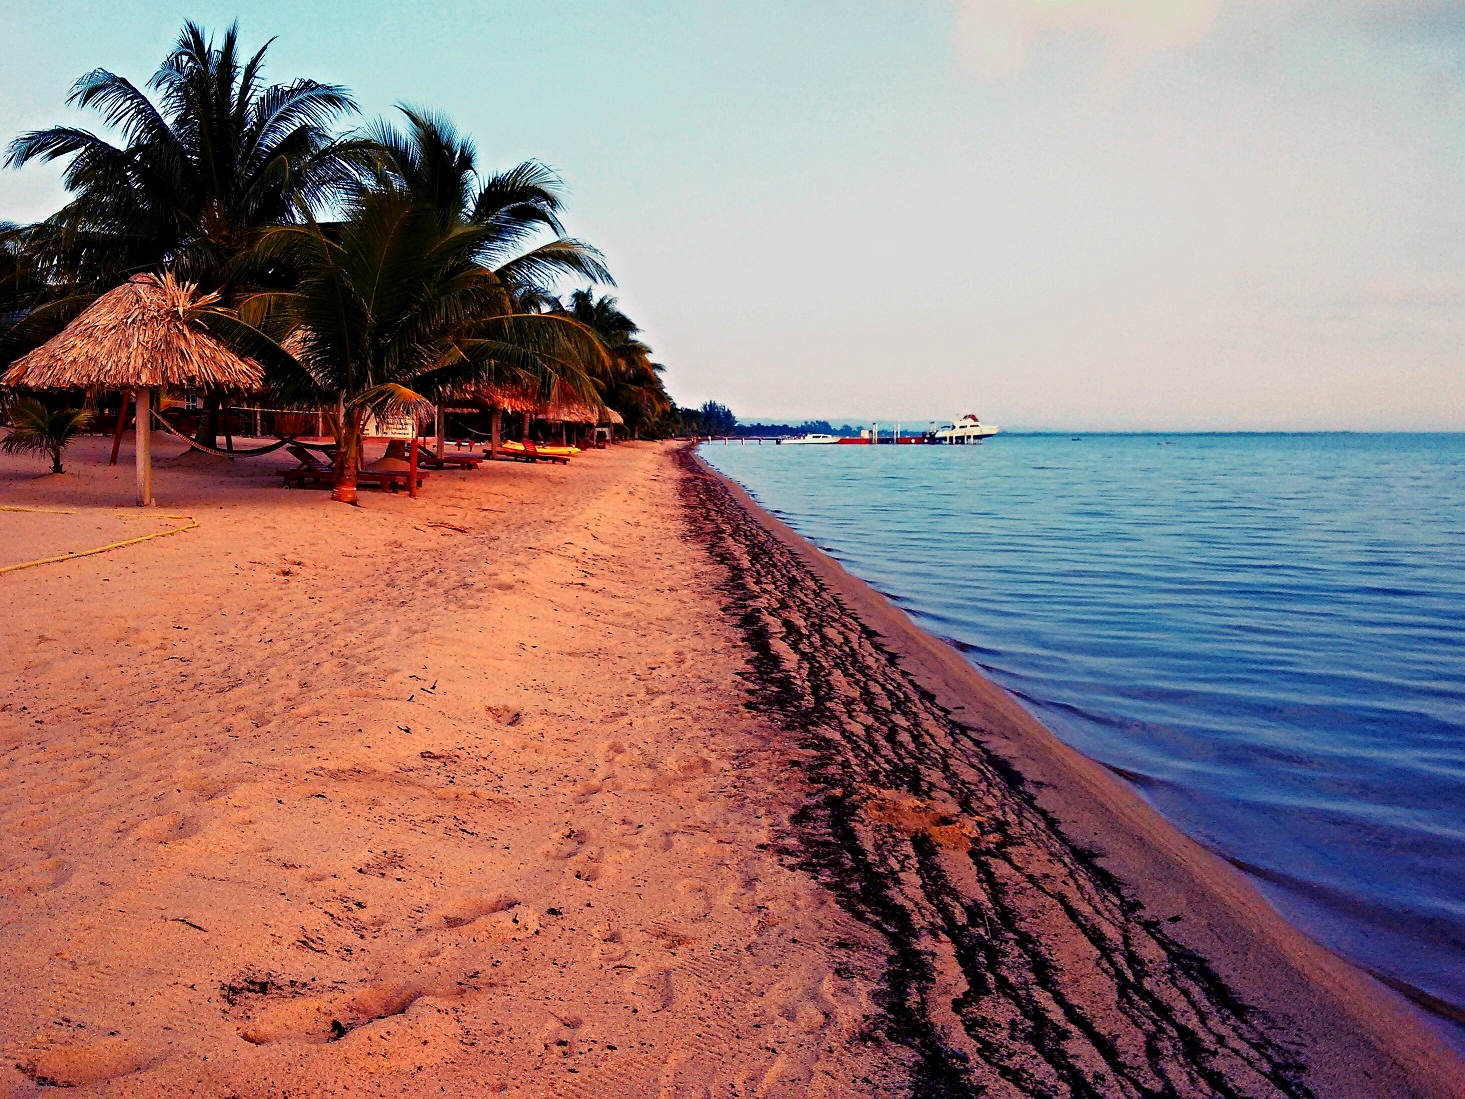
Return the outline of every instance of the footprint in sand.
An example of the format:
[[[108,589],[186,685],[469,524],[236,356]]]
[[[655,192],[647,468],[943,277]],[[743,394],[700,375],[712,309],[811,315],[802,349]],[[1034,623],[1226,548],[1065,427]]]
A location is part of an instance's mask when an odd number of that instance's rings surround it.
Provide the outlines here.
[[[699,919],[704,918],[710,913],[711,903],[705,883],[694,879],[684,879],[678,883],[676,897],[673,903],[674,912],[683,918]]]
[[[673,986],[670,970],[656,970],[636,975],[628,982],[627,991],[631,1004],[643,1012],[653,1013],[666,1009],[673,1001]]]
[[[545,1051],[563,1057],[571,1057],[576,1051],[577,1033],[584,1022],[580,1016],[569,1014],[552,1014],[549,1021],[540,1028],[538,1037]]]
[[[586,847],[568,860],[566,871],[573,874],[574,878],[587,882],[594,882],[600,879],[602,866],[603,852],[597,847]]]
[[[190,822],[181,812],[173,811],[142,822],[133,831],[134,837],[145,842],[162,843],[186,839],[198,830],[190,826]]]
[[[385,983],[368,985],[350,993],[301,997],[270,1007],[259,1013],[240,1032],[242,1038],[251,1044],[260,1045],[282,1040],[319,1044],[337,1040],[356,1028],[378,1020],[402,1014],[425,993],[420,986],[408,983]]]
[[[506,892],[501,891],[483,895],[472,895],[459,898],[444,906],[441,912],[441,919],[447,928],[456,928],[464,926],[481,917],[504,912],[516,907],[520,902],[517,898]]]
[[[809,1093],[808,1089],[812,1076],[812,1066],[803,1054],[783,1053],[777,1057],[758,1083],[756,1093],[759,1099],[804,1099]]]
[[[549,841],[540,848],[540,854],[547,859],[568,859],[578,853],[585,842],[583,834],[571,826],[567,826],[550,837]]]
[[[609,925],[599,925],[593,929],[593,933],[597,939],[596,955],[600,960],[608,962],[618,962],[626,956],[627,951],[621,940],[621,934]]]
[[[15,897],[31,894],[42,894],[52,891],[66,882],[70,876],[70,866],[64,859],[52,857],[6,871],[0,885],[0,895]]]
[[[141,1046],[134,1042],[118,1038],[106,1038],[96,1043],[79,1046],[60,1046],[38,1051],[18,1061],[21,1072],[39,1085],[53,1087],[78,1087],[105,1082],[137,1071],[147,1065],[149,1060]]]

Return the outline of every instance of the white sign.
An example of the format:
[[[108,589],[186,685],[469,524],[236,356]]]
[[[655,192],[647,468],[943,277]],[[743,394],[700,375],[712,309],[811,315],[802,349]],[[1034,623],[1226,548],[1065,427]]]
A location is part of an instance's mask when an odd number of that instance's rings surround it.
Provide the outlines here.
[[[410,440],[417,436],[416,416],[410,412],[387,412],[369,418],[363,434],[369,437]]]

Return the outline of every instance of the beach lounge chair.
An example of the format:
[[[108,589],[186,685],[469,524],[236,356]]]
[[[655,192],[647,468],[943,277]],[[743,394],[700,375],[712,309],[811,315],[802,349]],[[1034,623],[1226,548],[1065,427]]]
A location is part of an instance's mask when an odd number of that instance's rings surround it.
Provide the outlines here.
[[[322,461],[314,452],[296,444],[290,444],[286,448],[301,464],[298,468],[281,471],[284,481],[284,487],[288,488],[292,485],[303,488],[309,485],[329,487],[334,483],[335,474],[333,464],[329,459]]]
[[[418,465],[440,470],[452,468],[477,469],[483,460],[483,456],[471,452],[467,453],[445,453],[440,459],[434,452],[419,452]]]
[[[394,493],[409,487],[409,470],[405,467],[400,469],[392,468],[367,468],[359,470],[357,474],[357,485],[373,484],[385,491],[389,489]],[[420,488],[429,475],[419,468],[416,487]]]

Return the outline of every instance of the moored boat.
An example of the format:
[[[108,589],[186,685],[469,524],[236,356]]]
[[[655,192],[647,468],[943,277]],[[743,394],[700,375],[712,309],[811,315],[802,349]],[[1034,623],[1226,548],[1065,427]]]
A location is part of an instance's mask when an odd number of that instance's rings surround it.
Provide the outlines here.
[[[839,436],[823,433],[805,433],[777,439],[776,443],[780,445],[788,445],[837,444],[841,441]]]
[[[977,443],[998,433],[1000,429],[997,425],[982,424],[976,414],[966,414],[956,421],[948,423],[930,432],[929,436],[933,442],[962,445]]]

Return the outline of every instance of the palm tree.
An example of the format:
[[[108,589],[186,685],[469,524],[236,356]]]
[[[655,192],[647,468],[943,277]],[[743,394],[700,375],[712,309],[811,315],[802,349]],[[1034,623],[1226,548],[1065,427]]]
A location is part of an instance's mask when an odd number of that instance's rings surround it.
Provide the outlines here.
[[[497,272],[479,261],[499,246],[496,226],[439,218],[439,210],[385,176],[351,197],[347,220],[327,230],[313,222],[262,231],[252,254],[253,263],[289,268],[297,278],[292,289],[253,293],[234,312],[214,308],[199,315],[206,325],[264,364],[282,401],[336,401],[338,408],[335,500],[355,503],[363,419],[369,412],[421,406],[435,396],[475,381],[537,385],[546,392],[557,383],[594,399],[590,371],[602,369],[605,351],[594,335],[571,319],[517,311],[512,290]]]
[[[671,409],[672,404],[660,376],[665,367],[651,360],[651,348],[640,339],[640,329],[619,307],[617,299],[609,296],[596,297],[588,290],[576,290],[570,297],[566,311],[568,315],[595,332],[605,346],[609,356],[609,368],[599,379],[604,403],[620,414],[633,434]]]
[[[218,44],[194,22],[186,22],[175,46],[147,84],[157,94],[157,104],[126,78],[100,68],[78,79],[67,100],[72,106],[94,109],[123,138],[118,144],[80,127],[62,126],[21,134],[7,148],[6,167],[69,158],[62,180],[73,196],[65,208],[27,232],[39,265],[78,307],[138,272],[171,269],[178,278],[227,295],[229,265],[261,227],[297,220],[302,210],[320,209],[349,177],[362,143],[336,141],[329,127],[357,106],[344,88],[307,79],[265,86],[262,77],[268,44],[246,58],[240,51],[236,22]],[[199,434],[216,433],[216,415],[206,415]],[[217,394],[210,395],[209,411],[216,414]]]
[[[16,401],[10,408],[11,429],[4,440],[0,440],[0,451],[7,453],[30,452],[43,453],[50,456],[52,464],[51,473],[63,474],[62,452],[76,436],[86,429],[94,414],[88,410],[67,410],[52,412],[38,400],[29,398]]]

